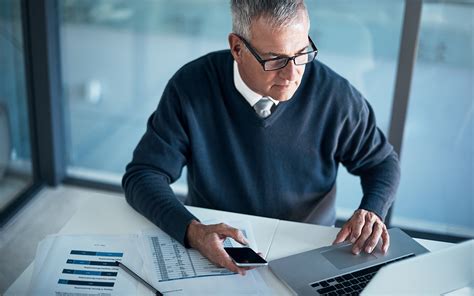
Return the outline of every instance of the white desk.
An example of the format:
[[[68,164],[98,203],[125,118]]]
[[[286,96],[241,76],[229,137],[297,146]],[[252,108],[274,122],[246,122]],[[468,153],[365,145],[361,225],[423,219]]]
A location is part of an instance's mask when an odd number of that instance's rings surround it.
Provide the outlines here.
[[[230,221],[235,220],[247,220],[252,224],[259,251],[263,253],[268,261],[331,244],[337,233],[337,228],[285,221],[281,220],[193,207],[187,207],[195,216],[202,220],[213,219]],[[98,199],[91,199],[73,215],[67,224],[61,229],[60,234],[123,234],[138,233],[143,229],[148,229],[156,227],[128,205],[124,198],[110,197],[105,197]],[[26,295],[33,270],[33,262],[9,288],[4,295]],[[266,268],[257,269],[265,281],[275,294],[282,295],[291,295],[288,289]],[[424,240],[417,240],[431,251],[440,249],[450,245],[447,243]]]

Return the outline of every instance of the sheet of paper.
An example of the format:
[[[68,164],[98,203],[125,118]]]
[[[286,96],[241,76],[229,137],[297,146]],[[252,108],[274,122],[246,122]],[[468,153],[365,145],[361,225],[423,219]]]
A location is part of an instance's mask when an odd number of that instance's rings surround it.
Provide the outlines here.
[[[30,295],[65,295],[72,296],[79,295],[83,296],[88,295],[129,295],[137,293],[137,281],[116,266],[115,260],[123,262],[133,270],[143,272],[143,262],[139,253],[138,243],[138,236],[134,235],[128,236],[66,236],[49,236],[38,245],[30,291]]]
[[[216,266],[194,249],[187,249],[160,229],[155,230],[143,231],[142,236],[143,241],[145,262],[151,262],[152,277],[158,282],[208,276],[217,276],[235,274],[224,268]],[[240,229],[249,241],[250,247],[256,247],[251,226],[248,222],[233,222],[232,226]],[[241,245],[234,240],[229,238],[224,241],[224,246],[229,247],[241,247]]]
[[[188,296],[213,295],[223,295],[227,296],[240,295],[274,295],[267,286],[261,276],[256,270],[248,271],[245,276],[234,274],[217,277],[202,277],[153,283],[165,296],[179,296],[184,295]]]
[[[202,223],[208,224],[207,225],[211,224],[215,224],[223,222],[231,226],[240,230],[246,238],[249,243],[249,247],[253,249],[254,251],[258,252],[258,247],[254,236],[253,229],[250,222],[248,221],[227,221],[207,220]],[[231,238],[227,238],[224,242],[224,247],[245,247]]]
[[[264,295],[270,295],[268,288],[258,272],[254,270],[249,272],[244,277],[222,268],[216,266],[194,249],[187,249],[178,242],[159,229],[142,231],[142,244],[145,267],[153,285],[166,295]],[[254,250],[258,250],[256,244],[251,225],[246,221],[232,221],[226,223],[242,231]],[[243,247],[231,238],[224,241],[224,246]],[[208,224],[214,224],[218,221],[204,221]],[[215,279],[216,275],[220,277]]]

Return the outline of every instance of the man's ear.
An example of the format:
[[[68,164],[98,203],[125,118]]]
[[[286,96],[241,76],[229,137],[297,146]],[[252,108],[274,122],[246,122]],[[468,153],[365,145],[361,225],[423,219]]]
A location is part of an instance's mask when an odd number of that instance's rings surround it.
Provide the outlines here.
[[[232,33],[230,33],[228,37],[229,44],[231,53],[232,54],[235,61],[239,64],[241,63],[242,47],[242,43],[238,36]]]

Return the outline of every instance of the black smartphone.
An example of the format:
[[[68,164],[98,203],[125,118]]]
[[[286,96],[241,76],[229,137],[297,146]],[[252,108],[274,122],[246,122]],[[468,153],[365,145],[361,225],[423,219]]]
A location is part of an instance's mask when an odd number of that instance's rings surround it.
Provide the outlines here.
[[[253,267],[264,266],[268,264],[266,260],[264,259],[258,254],[250,248],[246,247],[224,247],[225,250],[233,260],[236,265],[240,267]]]

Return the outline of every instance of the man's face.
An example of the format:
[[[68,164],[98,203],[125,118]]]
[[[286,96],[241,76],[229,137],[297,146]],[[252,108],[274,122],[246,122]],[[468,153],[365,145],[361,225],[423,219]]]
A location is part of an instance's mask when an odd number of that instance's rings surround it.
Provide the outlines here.
[[[291,98],[296,91],[301,81],[305,69],[304,65],[296,66],[291,60],[284,68],[273,71],[264,71],[261,65],[240,40],[233,40],[230,36],[231,50],[239,66],[239,72],[244,82],[255,92],[263,96],[270,96],[279,101],[285,101]],[[248,41],[257,52],[260,57],[264,60],[277,57],[290,57],[302,52],[306,51],[309,44],[308,38],[309,24],[305,13],[301,11],[298,18],[293,23],[286,27],[275,29],[270,26],[265,18],[261,17],[252,23],[251,30],[252,39]],[[239,42],[240,46],[232,46]]]

